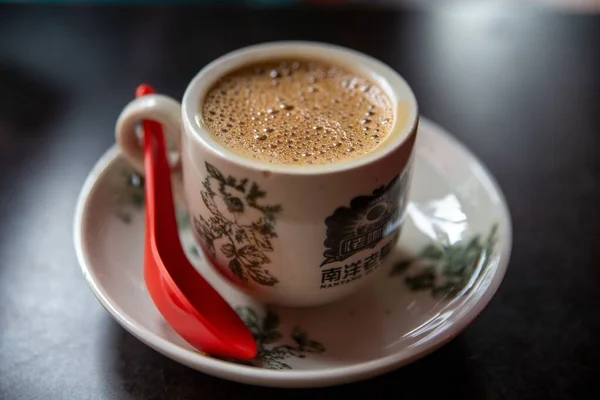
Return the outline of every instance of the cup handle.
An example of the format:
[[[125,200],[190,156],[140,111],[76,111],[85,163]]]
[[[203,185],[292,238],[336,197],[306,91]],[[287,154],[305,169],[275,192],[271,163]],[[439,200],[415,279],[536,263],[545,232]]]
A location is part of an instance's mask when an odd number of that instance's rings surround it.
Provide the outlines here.
[[[183,183],[181,171],[181,137],[182,133],[181,112],[181,104],[170,97],[158,94],[150,94],[132,100],[122,111],[117,121],[115,130],[116,142],[124,158],[140,175],[144,176],[144,161],[143,138],[136,134],[136,127],[144,120],[152,120],[162,124],[166,139],[172,138],[176,145],[177,154],[169,159],[172,172],[172,189],[175,201],[183,210],[187,210],[183,188]]]
[[[117,121],[115,133],[117,145],[121,150],[124,157],[140,175],[144,176],[144,156],[142,138],[136,134],[136,127],[144,120],[153,120],[163,125],[165,134],[175,140],[177,153],[175,160],[170,160],[171,169],[175,172],[181,169],[181,163],[180,159],[181,151],[181,107],[180,103],[169,97],[158,94],[150,94],[133,100],[123,109]]]

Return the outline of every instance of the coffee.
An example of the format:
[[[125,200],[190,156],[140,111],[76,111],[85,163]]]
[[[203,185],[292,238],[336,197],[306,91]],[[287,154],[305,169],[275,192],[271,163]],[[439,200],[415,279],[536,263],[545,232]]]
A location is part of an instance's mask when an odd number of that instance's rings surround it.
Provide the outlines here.
[[[224,146],[242,155],[268,163],[294,165],[319,164],[330,164],[364,156],[380,145],[389,134],[394,116],[392,103],[382,89],[367,79],[339,65],[316,60],[299,60],[272,60],[244,66],[225,75],[212,86],[205,97],[202,108],[203,119],[211,134]]]

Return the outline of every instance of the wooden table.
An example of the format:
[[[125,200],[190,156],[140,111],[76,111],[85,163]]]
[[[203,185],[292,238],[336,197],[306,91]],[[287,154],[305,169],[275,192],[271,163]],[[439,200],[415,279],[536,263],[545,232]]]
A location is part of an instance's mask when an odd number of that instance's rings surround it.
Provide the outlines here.
[[[600,354],[600,16],[561,15],[537,9],[487,5],[456,6],[435,11],[401,11],[357,9],[321,10],[269,10],[138,7],[3,5],[0,14],[0,399],[133,399],[330,398],[334,395],[404,399],[415,398],[557,399],[598,397]],[[445,127],[474,151],[496,176],[507,197],[514,221],[514,251],[505,281],[487,309],[462,335],[425,359],[381,377],[351,385],[308,391],[286,391],[234,384],[190,370],[156,353],[121,329],[95,299],[82,277],[73,247],[72,224],[76,197],[89,169],[112,143],[115,119],[139,82],[151,82],[160,92],[180,98],[189,80],[203,65],[226,52],[248,44],[279,39],[306,39],[332,42],[361,50],[390,64],[411,83],[419,100],[422,113]]]

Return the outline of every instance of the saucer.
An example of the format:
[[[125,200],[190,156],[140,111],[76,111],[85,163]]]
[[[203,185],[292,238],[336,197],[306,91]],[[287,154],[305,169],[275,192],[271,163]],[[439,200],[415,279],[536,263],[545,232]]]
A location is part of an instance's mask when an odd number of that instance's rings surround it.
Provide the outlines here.
[[[99,301],[120,325],[140,340],[163,355],[204,373],[238,382],[275,387],[320,387],[365,379],[399,368],[437,349],[460,333],[488,304],[503,279],[511,251],[511,222],[503,194],[483,165],[462,145],[434,123],[422,118],[417,140],[410,200],[400,241],[393,251],[384,277],[366,289],[338,302],[318,307],[293,309],[262,306],[230,286],[221,276],[210,268],[194,241],[190,225],[183,210],[177,212],[182,244],[191,262],[237,311],[255,336],[259,349],[259,356],[250,363],[219,359],[197,351],[181,339],[164,321],[154,306],[143,281],[143,265],[145,221],[143,180],[127,165],[116,146],[107,151],[92,170],[83,187],[77,205],[74,226],[75,247],[85,278]]]

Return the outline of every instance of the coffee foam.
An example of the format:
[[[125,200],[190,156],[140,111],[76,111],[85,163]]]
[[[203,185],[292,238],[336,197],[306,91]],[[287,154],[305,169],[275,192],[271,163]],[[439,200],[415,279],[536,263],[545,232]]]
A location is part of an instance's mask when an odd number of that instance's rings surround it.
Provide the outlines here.
[[[211,134],[224,146],[249,158],[269,163],[290,165],[329,164],[363,156],[375,150],[387,137],[393,124],[394,113],[390,100],[380,88],[368,80],[340,66],[315,60],[273,60],[245,66],[226,75],[213,85],[206,96],[202,108],[203,119]]]

